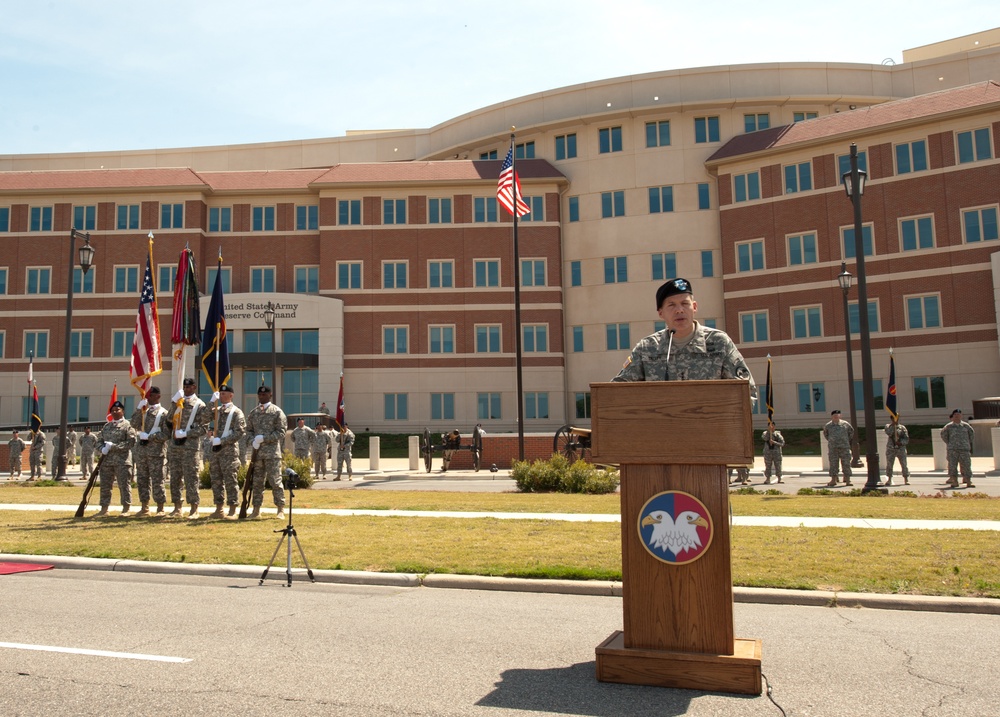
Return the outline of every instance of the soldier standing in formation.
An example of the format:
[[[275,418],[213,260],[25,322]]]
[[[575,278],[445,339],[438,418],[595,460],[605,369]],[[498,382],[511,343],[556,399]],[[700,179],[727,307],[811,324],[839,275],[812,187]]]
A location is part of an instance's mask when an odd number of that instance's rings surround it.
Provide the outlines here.
[[[23,451],[26,449],[27,445],[24,440],[19,437],[19,431],[15,429],[12,437],[8,443],[10,464],[10,477],[12,481],[15,476],[21,477],[22,455]]]
[[[958,480],[958,472],[960,468],[964,484],[968,488],[974,488],[972,481],[971,456],[974,448],[974,430],[970,424],[962,420],[962,410],[954,409],[950,415],[951,421],[941,429],[941,436],[947,447],[948,478],[946,485],[955,488],[959,487]]]
[[[304,419],[300,418],[297,422],[297,426],[292,432],[293,451],[296,458],[303,460],[309,460],[310,454],[312,437],[315,433],[312,429],[305,425]]]
[[[44,475],[42,462],[44,449],[47,440],[46,435],[40,426],[38,431],[33,434],[30,450],[29,458],[31,473],[29,480],[42,479]]]
[[[834,487],[838,482],[838,467],[842,467],[844,475],[844,485],[851,486],[852,466],[851,443],[854,433],[854,428],[848,422],[841,420],[841,410],[832,410],[831,419],[823,428],[823,434],[828,443],[829,474],[831,479],[827,486]]]
[[[331,447],[331,434],[325,430],[325,425],[321,422],[317,424],[316,429],[311,438],[310,445],[314,470],[314,475],[318,478],[321,474],[325,479],[327,472],[327,466],[326,459]]]
[[[886,449],[886,486],[893,486],[892,478],[894,461],[898,458],[905,486],[909,484],[909,471],[907,463],[907,448],[909,437],[907,427],[899,423],[896,416],[885,426],[884,430],[888,438]]]
[[[81,470],[85,480],[89,480],[90,475],[94,470],[93,456],[98,442],[97,436],[92,433],[90,427],[86,426],[84,430],[84,434],[80,439],[81,461]]]
[[[122,516],[127,515],[131,507],[132,448],[136,439],[136,432],[124,417],[124,406],[119,400],[111,404],[111,420],[105,424],[100,433],[102,445],[101,451],[104,457],[101,463],[100,476],[100,510],[94,517],[106,516],[111,502],[113,483],[117,481],[122,507]]]
[[[52,450],[49,468],[51,477],[54,479],[57,475],[60,451],[59,433],[58,432],[54,434],[52,441]]]
[[[223,519],[223,503],[228,503],[228,517],[235,517],[240,495],[237,476],[240,465],[239,455],[243,437],[246,433],[246,420],[243,413],[233,402],[233,391],[229,385],[224,384],[219,387],[219,404],[216,416],[214,436],[211,441],[209,463],[215,511],[210,517]]]
[[[67,450],[66,454],[67,458],[67,469],[75,465],[78,434],[71,426],[67,432]]]
[[[335,480],[341,480],[343,466],[346,461],[348,476],[348,480],[353,480],[352,461],[352,449],[355,438],[355,434],[349,429],[348,424],[344,422],[337,437],[337,474]]]
[[[159,387],[153,386],[147,390],[146,395],[138,404],[131,418],[130,423],[137,433],[138,440],[134,452],[135,470],[141,506],[138,516],[149,515],[150,498],[156,502],[156,516],[163,516],[166,499],[164,485],[165,477],[166,443],[168,439],[168,411],[160,405],[161,393]]]
[[[198,466],[200,437],[207,433],[210,415],[207,407],[196,394],[196,381],[192,378],[184,378],[183,389],[175,394],[169,413],[173,433],[172,448],[168,450],[168,460],[170,467],[170,485],[174,509],[171,517],[182,515],[181,481],[183,481],[186,497],[190,505],[189,518],[194,519],[198,517],[199,497],[199,485]],[[178,404],[183,398],[183,407],[179,409]]]
[[[785,444],[785,440],[772,421],[768,421],[768,427],[762,434],[763,448],[765,484],[771,484],[772,472],[776,477],[776,483],[782,483],[782,448]]]
[[[257,452],[257,463],[254,468],[252,486],[252,500],[253,510],[250,518],[259,518],[262,503],[265,480],[270,484],[279,519],[284,518],[284,493],[280,473],[283,447],[287,428],[287,419],[283,411],[271,402],[272,393],[270,387],[261,385],[258,389],[258,402],[247,418],[247,429],[249,434],[253,436],[252,446]]]
[[[445,436],[444,443],[445,447],[443,455],[443,463],[442,472],[446,472],[448,469],[456,451],[460,448],[461,440],[461,436],[458,429],[454,429],[450,433]]]

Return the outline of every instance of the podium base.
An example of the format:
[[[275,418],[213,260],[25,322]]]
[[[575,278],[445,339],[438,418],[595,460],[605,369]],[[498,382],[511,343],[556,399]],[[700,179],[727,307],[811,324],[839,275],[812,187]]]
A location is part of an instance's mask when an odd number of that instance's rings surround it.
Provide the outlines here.
[[[597,679],[604,682],[701,690],[756,695],[762,692],[761,665],[762,640],[736,638],[734,642],[734,656],[634,648],[625,648],[623,631],[616,631],[596,648],[596,665]]]

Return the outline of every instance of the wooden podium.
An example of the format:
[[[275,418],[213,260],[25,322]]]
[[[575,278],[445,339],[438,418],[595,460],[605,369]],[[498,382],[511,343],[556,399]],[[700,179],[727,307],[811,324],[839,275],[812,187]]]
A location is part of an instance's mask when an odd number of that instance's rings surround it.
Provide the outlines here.
[[[592,459],[595,463],[620,464],[623,592],[623,631],[617,631],[596,648],[597,677],[599,681],[749,694],[761,693],[761,640],[734,638],[728,481],[727,465],[752,464],[754,456],[749,389],[745,380],[592,383]]]

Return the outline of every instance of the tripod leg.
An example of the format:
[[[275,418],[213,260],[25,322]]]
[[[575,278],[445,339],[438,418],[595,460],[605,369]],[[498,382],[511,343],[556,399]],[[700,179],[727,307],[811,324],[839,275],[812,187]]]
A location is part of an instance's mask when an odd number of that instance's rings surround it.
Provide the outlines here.
[[[306,568],[308,576],[312,582],[316,582],[310,566],[309,565],[296,532],[292,529],[292,535],[295,540],[296,546],[298,547],[299,553]]]
[[[288,534],[294,536],[295,532],[290,524],[284,532],[286,537],[288,537],[287,544],[286,575],[287,583],[287,587],[291,587],[292,581],[292,574],[291,570],[292,558],[292,541]]]
[[[270,569],[274,563],[277,553],[280,548],[282,543],[285,539],[286,536],[283,531],[282,537],[279,540],[279,541],[269,562],[262,574],[259,580],[259,585],[263,585],[266,578]]]

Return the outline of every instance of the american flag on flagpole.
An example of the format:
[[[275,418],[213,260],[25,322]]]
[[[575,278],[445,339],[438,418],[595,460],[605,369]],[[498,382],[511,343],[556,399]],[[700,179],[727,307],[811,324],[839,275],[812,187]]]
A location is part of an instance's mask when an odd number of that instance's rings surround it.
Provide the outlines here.
[[[138,390],[144,399],[151,384],[152,377],[162,372],[162,363],[159,323],[155,289],[152,272],[152,239],[150,239],[144,278],[141,290],[130,364],[130,376],[132,385]]]
[[[519,217],[530,213],[530,207],[522,200],[519,178],[514,168],[513,146],[511,146],[501,167],[498,183],[497,198],[500,204],[513,216],[516,208],[516,215]]]

